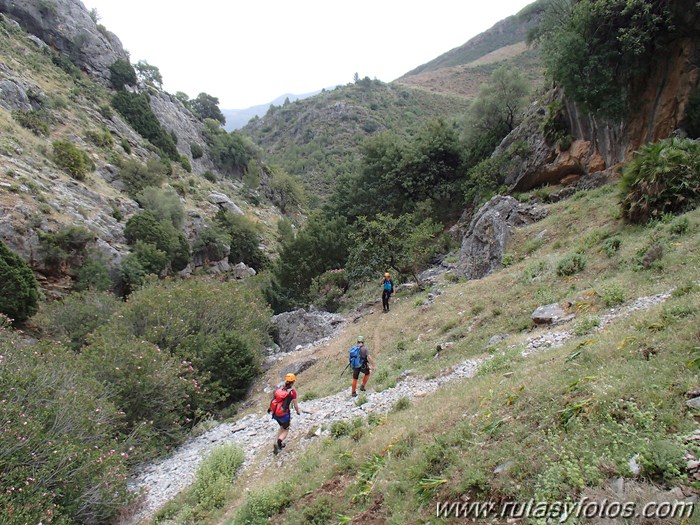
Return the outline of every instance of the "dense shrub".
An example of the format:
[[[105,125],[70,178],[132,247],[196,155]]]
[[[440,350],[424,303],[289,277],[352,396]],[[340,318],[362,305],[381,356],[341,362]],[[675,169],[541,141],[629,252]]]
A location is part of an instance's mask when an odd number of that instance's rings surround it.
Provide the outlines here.
[[[132,255],[136,257],[146,274],[160,275],[166,268],[169,262],[169,257],[167,253],[159,249],[153,244],[138,240],[134,246]]]
[[[205,119],[204,136],[208,144],[210,155],[216,167],[224,173],[231,175],[237,175],[242,174],[246,166],[250,156],[242,135],[236,132],[228,133],[220,127],[219,121],[212,119]]]
[[[137,195],[136,199],[143,209],[149,211],[160,221],[168,221],[176,228],[181,228],[183,223],[185,214],[183,206],[177,193],[172,188],[162,189],[154,187],[146,187]]]
[[[164,164],[156,160],[151,159],[145,164],[132,159],[127,159],[124,163],[119,172],[119,177],[125,185],[127,193],[133,197],[137,197],[146,187],[159,187],[165,179],[166,173]]]
[[[80,350],[86,343],[88,334],[105,323],[120,306],[120,300],[111,293],[91,291],[68,294],[63,300],[50,302],[42,306],[40,310],[33,320],[43,334],[55,340],[63,342],[74,351]]]
[[[7,315],[16,322],[23,322],[33,315],[37,310],[37,304],[39,296],[38,284],[30,267],[22,258],[10,250],[4,243],[0,240],[0,313]]]
[[[700,144],[690,139],[672,138],[658,142],[646,144],[640,150],[623,168],[620,184],[621,190],[621,203],[623,218],[632,223],[646,223],[653,219],[658,219],[667,213],[682,213],[696,206],[700,201]]]
[[[86,138],[90,141],[97,146],[104,148],[111,148],[114,144],[114,140],[111,133],[107,129],[103,129],[99,131],[93,130],[88,130],[85,134]]]
[[[192,245],[193,252],[207,261],[219,261],[228,255],[231,243],[231,236],[216,224],[212,224],[200,231],[197,238]]]
[[[85,152],[68,141],[62,140],[58,140],[53,142],[52,146],[53,150],[53,159],[56,164],[65,170],[74,178],[78,180],[84,180],[87,173],[94,165]]]
[[[44,264],[55,274],[60,274],[64,271],[64,267],[72,256],[82,257],[89,242],[94,241],[94,235],[88,229],[81,226],[69,226],[54,233],[50,232],[40,233],[39,237],[40,243],[40,251]]]
[[[574,253],[565,256],[558,261],[556,272],[558,276],[562,277],[571,276],[584,270],[586,265],[586,259],[580,254]]]
[[[137,77],[136,72],[128,60],[118,59],[110,66],[110,80],[115,89],[122,90],[127,85],[135,85],[137,82]]]
[[[192,173],[192,167],[188,157],[185,155],[181,155],[179,160],[180,164],[184,170],[188,173]]]
[[[27,111],[21,110],[14,110],[12,114],[13,119],[17,121],[20,125],[38,135],[48,136],[50,119],[48,113],[42,110],[31,110]]]
[[[198,159],[202,157],[204,153],[202,146],[196,143],[192,143],[190,146],[190,149],[192,156],[193,159]]]
[[[306,197],[302,185],[290,175],[279,169],[274,169],[270,171],[271,179],[268,189],[269,199],[278,207],[283,214],[301,208],[306,202]]]
[[[171,135],[164,130],[157,119],[150,106],[148,94],[142,94],[132,93],[125,91],[119,91],[112,99],[112,105],[140,135],[149,140],[155,147],[160,149],[167,157],[173,160],[179,160],[179,154]]]
[[[134,246],[139,241],[154,245],[159,249],[167,254],[172,253],[177,243],[177,237],[170,223],[159,219],[150,211],[145,211],[133,215],[126,223],[124,230],[124,235],[128,244]]]
[[[95,291],[108,291],[113,285],[109,270],[103,261],[98,258],[90,258],[76,271],[76,281],[74,286],[75,290],[80,291],[90,290]]]
[[[115,439],[114,431],[121,417],[102,386],[77,366],[75,354],[56,345],[25,346],[11,334],[0,330],[0,355],[4,356],[0,370],[0,389],[3,393],[0,411],[3,430],[0,434],[0,467],[3,489],[0,493],[0,508],[4,523],[107,523],[112,521],[120,509],[128,504],[131,497],[126,486],[128,445],[123,439]]]
[[[147,273],[141,264],[138,258],[135,254],[131,253],[122,259],[122,260],[119,270],[119,287],[122,295],[126,297],[133,292],[138,289],[144,284]]]
[[[329,312],[336,312],[340,306],[340,299],[348,289],[349,285],[349,281],[346,270],[341,269],[334,269],[325,272],[312,281],[309,297],[310,301],[318,307]]]
[[[114,330],[154,344],[160,348],[194,364],[199,384],[206,388],[206,399],[191,400],[193,408],[197,403],[239,399],[249,382],[258,372],[259,349],[268,341],[269,310],[258,293],[234,282],[222,283],[193,278],[186,280],[164,280],[155,285],[147,285],[133,292],[117,317],[112,317],[106,330]]]
[[[143,338],[165,349],[175,352],[179,344],[187,335],[198,334],[208,336],[234,330],[242,334],[248,334],[257,346],[267,339],[267,326],[269,319],[269,312],[262,299],[253,291],[234,282],[220,283],[202,279],[193,278],[186,280],[167,280],[140,290],[132,296],[121,312],[121,318],[112,320],[127,327],[128,332],[137,337]]]
[[[255,224],[244,216],[235,214],[226,210],[219,210],[216,215],[214,221],[220,228],[230,236],[231,240],[228,261],[233,264],[243,262],[259,271],[265,268],[269,263],[269,259],[260,248],[260,235]]]
[[[193,423],[194,414],[191,401],[197,394],[198,387],[189,364],[177,358],[146,341],[132,337],[109,325],[100,330],[91,340],[89,345],[82,350],[81,361],[89,374],[106,386],[113,404],[123,411],[124,425],[121,430],[124,436],[137,431],[141,454],[146,455],[144,459],[162,454],[165,450],[182,442]]]

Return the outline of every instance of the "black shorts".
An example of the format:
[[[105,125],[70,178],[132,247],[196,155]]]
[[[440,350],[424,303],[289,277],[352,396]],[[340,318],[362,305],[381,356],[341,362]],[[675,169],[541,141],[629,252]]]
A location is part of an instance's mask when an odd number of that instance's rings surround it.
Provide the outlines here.
[[[358,379],[361,372],[362,373],[366,375],[370,374],[369,366],[368,368],[366,365],[360,368],[353,368],[353,377],[354,379]]]

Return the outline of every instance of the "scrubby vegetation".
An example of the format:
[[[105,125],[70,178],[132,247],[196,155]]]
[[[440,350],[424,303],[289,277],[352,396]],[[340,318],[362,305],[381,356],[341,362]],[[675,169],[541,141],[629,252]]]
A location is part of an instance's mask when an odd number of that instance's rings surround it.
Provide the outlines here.
[[[13,321],[21,323],[25,321],[37,311],[37,305],[39,298],[38,283],[29,265],[19,256],[10,250],[1,240],[0,242],[0,314],[7,316]]]

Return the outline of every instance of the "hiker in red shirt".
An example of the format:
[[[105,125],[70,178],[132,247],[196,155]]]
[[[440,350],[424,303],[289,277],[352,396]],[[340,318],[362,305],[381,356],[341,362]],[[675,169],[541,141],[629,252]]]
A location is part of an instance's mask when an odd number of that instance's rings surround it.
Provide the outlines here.
[[[267,412],[271,413],[274,420],[278,422],[279,426],[277,437],[273,450],[275,456],[279,451],[285,447],[284,440],[288,434],[291,421],[291,414],[290,405],[293,405],[298,415],[300,415],[297,399],[297,394],[293,386],[297,376],[289,372],[285,377],[285,386],[276,389]]]

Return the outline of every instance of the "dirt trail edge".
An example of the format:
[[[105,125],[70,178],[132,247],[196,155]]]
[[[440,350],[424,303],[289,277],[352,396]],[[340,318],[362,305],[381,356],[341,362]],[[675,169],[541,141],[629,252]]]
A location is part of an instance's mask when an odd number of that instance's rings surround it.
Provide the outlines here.
[[[277,426],[266,413],[247,415],[232,423],[223,423],[211,430],[181,445],[170,457],[143,467],[130,482],[130,490],[144,492],[143,503],[136,513],[121,521],[119,525],[135,525],[151,517],[165,504],[194,481],[195,474],[203,458],[215,448],[224,444],[237,443],[245,452],[245,460],[239,472],[243,472],[252,466],[258,454],[270,454]],[[301,405],[302,415],[294,415],[293,423],[294,427],[288,449],[282,454],[303,449],[314,437],[326,434],[331,423],[366,416],[371,413],[386,414],[402,396],[411,398],[430,394],[445,384],[473,377],[481,364],[489,355],[466,360],[445,370],[435,378],[425,379],[411,376],[409,369],[397,385],[379,392],[366,392],[367,402],[358,407],[347,391],[305,402]],[[548,348],[559,347],[574,336],[573,330],[551,328],[525,339],[522,355],[527,356]],[[644,310],[663,302],[671,295],[670,291],[650,296],[641,297],[626,305],[608,310],[600,318],[599,331],[615,320],[624,318],[639,310]],[[327,429],[323,432],[319,431],[323,425]]]

